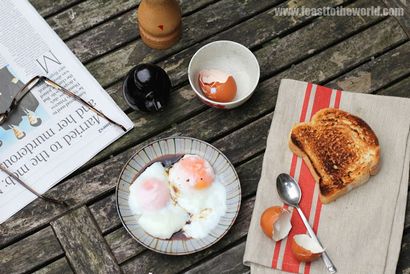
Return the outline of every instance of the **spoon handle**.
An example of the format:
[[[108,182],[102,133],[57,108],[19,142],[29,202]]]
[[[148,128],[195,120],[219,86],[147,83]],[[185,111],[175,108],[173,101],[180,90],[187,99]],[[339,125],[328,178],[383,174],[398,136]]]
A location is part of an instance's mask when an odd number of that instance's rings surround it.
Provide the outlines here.
[[[296,207],[297,210],[311,238],[315,240],[319,243],[319,245],[323,247],[319,240],[315,234],[315,233],[311,227],[303,212],[300,208],[301,207]],[[335,273],[338,271],[337,270],[327,253],[328,252],[324,251],[321,256],[327,268],[330,273]]]

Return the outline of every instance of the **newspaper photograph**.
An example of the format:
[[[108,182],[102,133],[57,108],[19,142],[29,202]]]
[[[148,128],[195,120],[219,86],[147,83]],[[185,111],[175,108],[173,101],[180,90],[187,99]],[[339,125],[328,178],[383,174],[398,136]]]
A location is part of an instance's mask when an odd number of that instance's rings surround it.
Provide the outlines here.
[[[75,99],[45,84],[39,84],[24,96],[15,109],[9,113],[7,120],[0,125],[0,165],[18,177],[38,193],[43,193],[62,180],[124,134],[123,130]],[[26,83],[36,76],[45,76],[80,97],[112,120],[130,130],[133,124],[106,92],[32,6],[27,0],[0,0],[0,8],[2,15],[0,19],[0,114],[7,111],[15,97]],[[0,171],[0,224],[38,197],[4,172]]]

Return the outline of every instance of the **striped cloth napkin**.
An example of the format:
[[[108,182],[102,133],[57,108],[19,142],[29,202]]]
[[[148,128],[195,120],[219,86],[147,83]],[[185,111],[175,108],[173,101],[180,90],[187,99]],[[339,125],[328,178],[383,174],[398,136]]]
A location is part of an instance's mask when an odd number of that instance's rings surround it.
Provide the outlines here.
[[[282,80],[280,87],[274,115],[270,130],[263,162],[262,174],[258,187],[257,196],[247,239],[243,264],[250,266],[252,273],[329,273],[321,259],[310,263],[299,263],[294,257],[290,248],[290,239],[296,234],[305,234],[306,230],[295,209],[292,213],[291,223],[293,227],[288,237],[276,243],[264,235],[259,224],[261,213],[268,207],[282,204],[276,190],[276,177],[281,173],[288,173],[299,182],[302,192],[301,208],[305,214],[338,270],[338,273],[394,273],[399,255],[404,223],[409,175],[410,147],[410,100],[402,98],[370,95],[334,90],[314,84],[292,80]],[[293,125],[299,122],[308,122],[318,110],[328,107],[339,108],[360,117],[368,123],[378,137],[381,150],[381,169],[377,175],[371,177],[369,182],[341,197],[330,204],[322,205],[318,197],[319,191],[311,174],[302,159],[292,154],[288,147],[288,136]]]

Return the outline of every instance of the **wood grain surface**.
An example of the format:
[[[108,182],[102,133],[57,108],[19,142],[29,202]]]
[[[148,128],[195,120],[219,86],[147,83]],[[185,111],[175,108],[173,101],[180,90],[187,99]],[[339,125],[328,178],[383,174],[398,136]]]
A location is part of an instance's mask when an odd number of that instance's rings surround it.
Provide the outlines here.
[[[360,92],[410,98],[410,76],[409,5],[400,0],[327,0],[326,6],[371,7],[401,7],[405,9],[404,17],[385,17],[365,16],[336,17],[274,16],[276,7],[318,7],[324,5],[322,0],[180,0],[183,17],[183,35],[180,41],[170,49],[159,51],[146,47],[139,36],[135,15],[140,0],[29,0],[54,29],[132,120],[135,126],[133,130],[95,157],[71,176],[50,190],[47,194],[67,201],[70,207],[62,208],[38,199],[0,226],[0,273],[11,273],[150,273],[249,273],[249,268],[242,265],[243,252],[261,170],[267,135],[275,107],[277,92],[281,78],[289,78],[313,82],[335,88]],[[146,249],[133,240],[122,226],[116,211],[114,193],[117,178],[125,162],[143,145],[153,140],[173,135],[181,135],[195,137],[211,143],[225,153],[235,166],[241,181],[242,192],[242,206],[234,226],[220,242],[201,252],[183,257],[172,257],[158,254]],[[250,48],[258,59],[261,69],[260,83],[251,99],[241,107],[230,111],[223,111],[207,107],[197,100],[188,83],[187,68],[191,57],[200,47],[210,42],[224,39],[236,41]],[[168,107],[164,112],[152,115],[131,111],[122,97],[122,80],[130,68],[142,62],[153,62],[164,68],[172,79],[173,89]],[[410,204],[408,201],[402,246],[397,273],[410,273]]]
[[[97,227],[87,207],[81,207],[50,223],[51,224],[64,250],[68,260],[77,273],[116,273],[120,271],[119,267],[109,248]]]

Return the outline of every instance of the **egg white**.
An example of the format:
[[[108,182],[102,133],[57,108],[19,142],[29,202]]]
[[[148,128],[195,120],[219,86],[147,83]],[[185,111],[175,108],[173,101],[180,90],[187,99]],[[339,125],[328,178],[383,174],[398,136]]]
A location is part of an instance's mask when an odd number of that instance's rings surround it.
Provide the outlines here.
[[[186,236],[194,238],[202,238],[207,236],[218,224],[220,219],[226,212],[226,190],[217,176],[214,181],[208,188],[202,189],[197,189],[191,186],[189,182],[192,182],[193,174],[188,174],[179,168],[179,165],[174,165],[169,172],[169,179],[171,187],[171,195],[178,204],[190,214],[190,220],[183,228]],[[212,169],[209,171],[213,172],[212,166],[208,166]]]
[[[154,178],[165,184],[169,188],[167,173],[165,169],[159,161],[146,168],[137,178],[129,188],[130,192],[129,201],[128,199],[129,206],[133,213],[137,215],[138,223],[142,228],[146,232],[152,236],[163,239],[168,239],[176,232],[182,229],[190,217],[187,212],[170,199],[166,206],[158,210],[145,210],[139,201],[138,201],[136,193],[139,185],[147,179]]]
[[[182,195],[178,200],[179,205],[191,213],[190,222],[183,227],[184,232],[186,236],[194,238],[205,238],[218,224],[220,219],[226,212],[226,191],[224,186],[216,180],[208,189],[195,191],[193,192],[191,197]]]
[[[187,212],[177,205],[174,205],[171,201],[167,206],[163,208],[158,211],[143,213],[138,220],[138,224],[142,227],[143,230],[152,236],[162,239],[167,239],[171,238],[174,233],[180,231],[189,219],[189,216]]]

